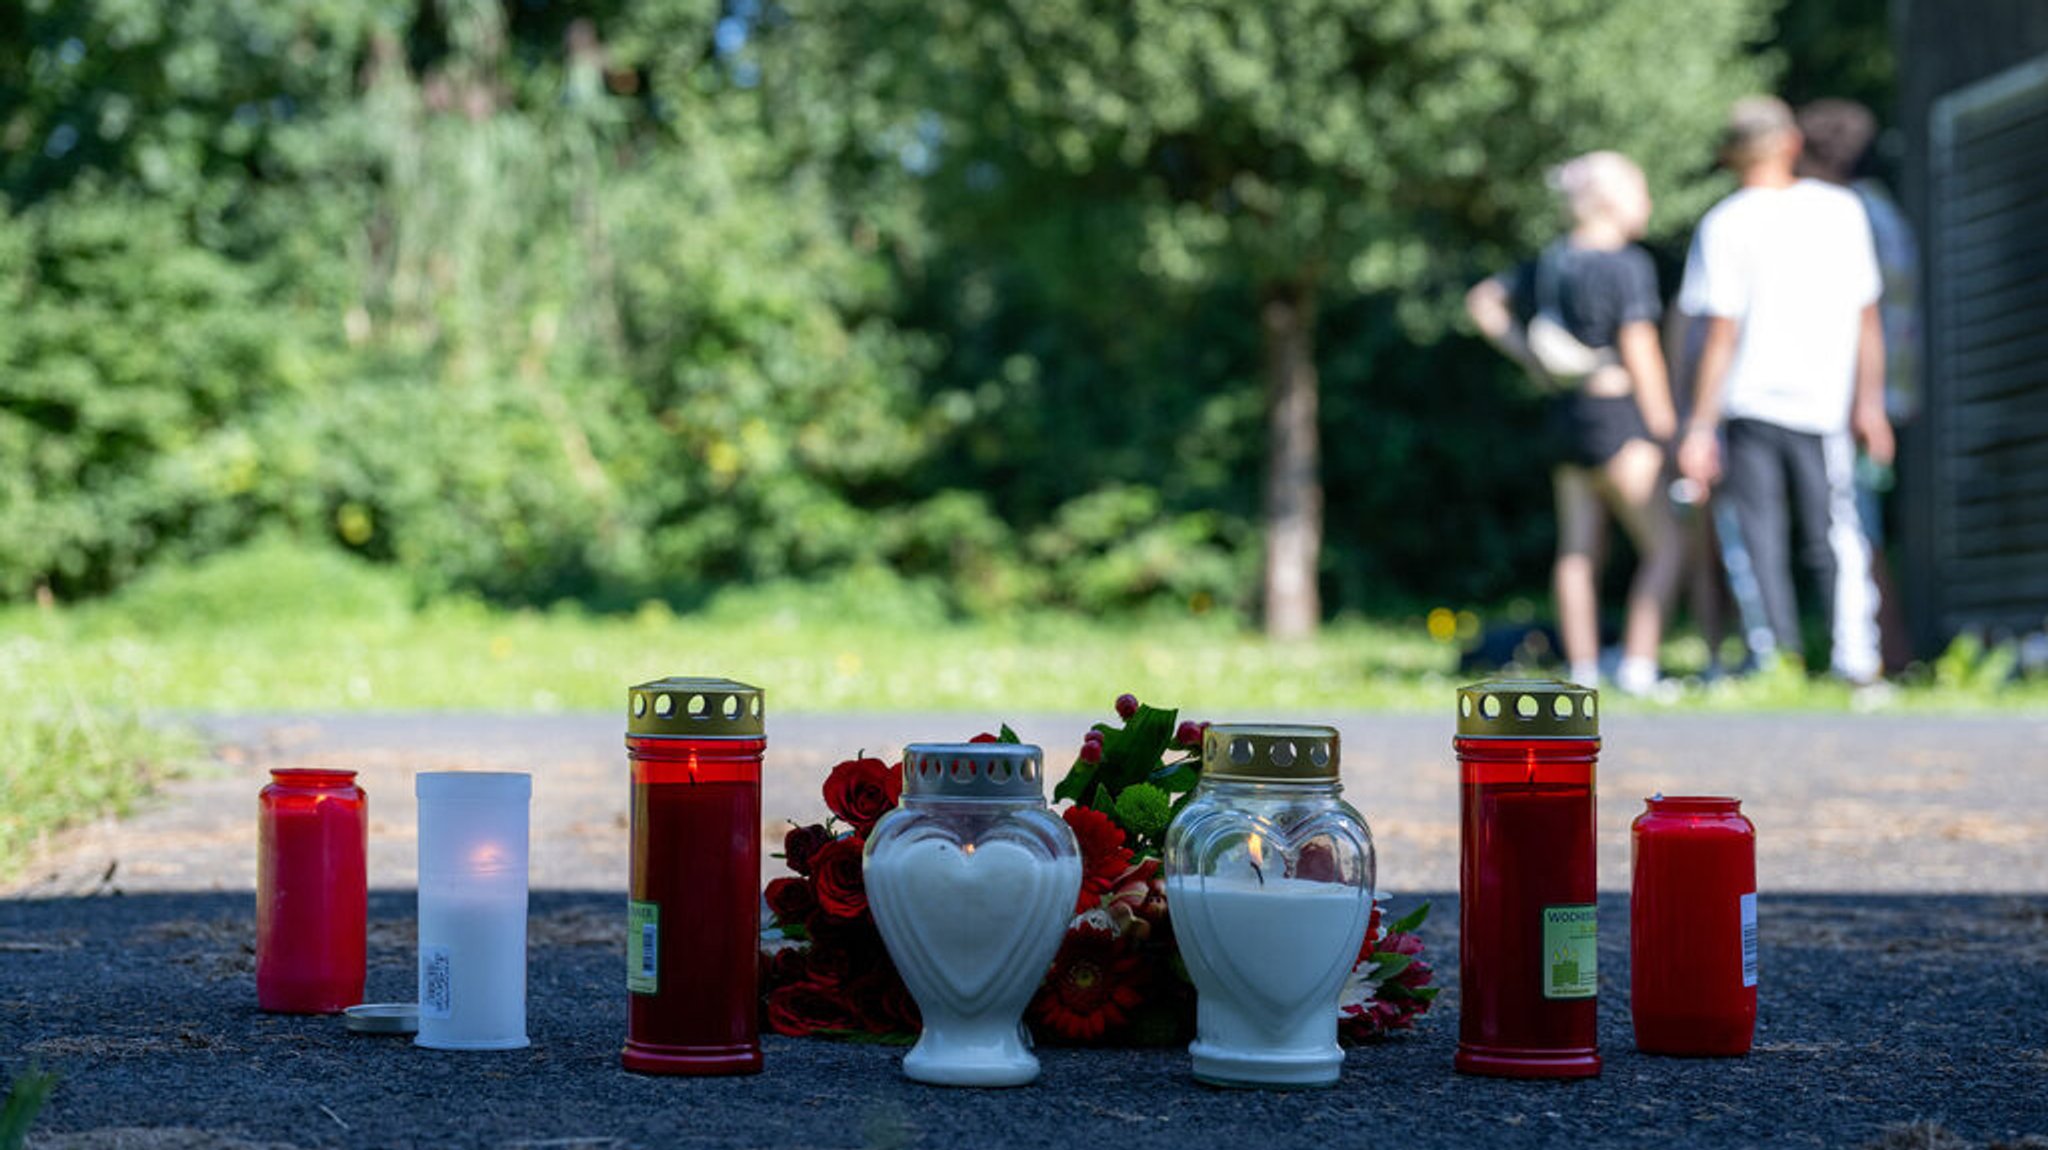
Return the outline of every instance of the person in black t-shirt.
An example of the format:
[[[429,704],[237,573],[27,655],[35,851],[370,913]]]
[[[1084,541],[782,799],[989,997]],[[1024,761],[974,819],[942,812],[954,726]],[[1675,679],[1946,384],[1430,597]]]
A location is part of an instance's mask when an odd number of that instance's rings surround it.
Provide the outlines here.
[[[1665,613],[1679,577],[1682,555],[1662,483],[1666,448],[1677,428],[1659,337],[1660,301],[1653,264],[1633,241],[1642,235],[1651,213],[1647,184],[1638,166],[1616,152],[1594,152],[1566,163],[1554,176],[1571,220],[1571,232],[1532,261],[1475,285],[1466,298],[1467,311],[1484,336],[1557,393],[1550,414],[1559,449],[1553,476],[1560,533],[1554,581],[1561,636],[1573,681],[1589,686],[1598,683],[1597,562],[1609,512],[1628,531],[1640,561],[1629,595],[1623,654],[1614,683],[1626,693],[1649,694],[1658,688],[1657,656]]]

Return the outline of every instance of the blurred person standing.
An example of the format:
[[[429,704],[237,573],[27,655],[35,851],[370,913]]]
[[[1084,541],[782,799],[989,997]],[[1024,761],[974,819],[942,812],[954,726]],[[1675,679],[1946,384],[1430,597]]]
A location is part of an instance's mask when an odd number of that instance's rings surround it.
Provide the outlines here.
[[[1652,211],[1646,180],[1637,165],[1618,153],[1599,150],[1560,166],[1553,178],[1571,223],[1569,233],[1531,261],[1477,284],[1466,296],[1467,312],[1487,339],[1557,393],[1551,416],[1559,458],[1552,474],[1560,535],[1553,579],[1562,643],[1574,682],[1595,686],[1599,680],[1597,571],[1608,514],[1619,520],[1639,554],[1615,684],[1626,693],[1649,694],[1659,687],[1657,658],[1664,618],[1680,572],[1681,550],[1662,483],[1665,449],[1677,430],[1658,330],[1661,305],[1653,263],[1634,242],[1643,235]]]
[[[1853,192],[1795,175],[1803,141],[1789,107],[1774,97],[1740,100],[1732,111],[1720,156],[1742,185],[1702,218],[1687,260],[1679,306],[1706,320],[1692,414],[1679,450],[1680,470],[1697,484],[1722,483],[1718,501],[1734,521],[1723,542],[1740,545],[1756,581],[1757,597],[1737,596],[1739,607],[1766,615],[1743,623],[1760,660],[1803,650],[1793,580],[1791,539],[1797,530],[1799,563],[1811,576],[1830,627],[1832,671],[1855,684],[1875,684],[1882,670],[1876,632],[1877,594],[1854,494],[1852,433],[1878,465],[1890,465],[1894,441],[1884,407],[1884,345],[1878,307],[1882,285],[1865,211]]]
[[[1804,175],[1849,189],[1857,195],[1868,218],[1882,283],[1879,311],[1885,351],[1884,393],[1886,413],[1895,430],[1916,417],[1919,403],[1920,321],[1918,306],[1919,250],[1910,222],[1879,181],[1864,174],[1878,127],[1873,113],[1859,102],[1823,98],[1801,107],[1796,120],[1805,142],[1800,169]],[[1872,552],[1872,575],[1881,593],[1878,619],[1883,662],[1888,671],[1902,670],[1910,658],[1910,642],[1884,553],[1886,496],[1892,488],[1894,471],[1866,457],[1859,459],[1855,472],[1858,511]]]

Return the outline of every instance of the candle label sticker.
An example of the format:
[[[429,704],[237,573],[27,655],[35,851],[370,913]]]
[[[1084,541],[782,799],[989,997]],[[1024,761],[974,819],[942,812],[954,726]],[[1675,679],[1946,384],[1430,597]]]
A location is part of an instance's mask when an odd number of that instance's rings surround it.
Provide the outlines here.
[[[1742,986],[1753,987],[1758,984],[1758,939],[1757,896],[1754,891],[1740,896],[1741,945],[1742,959]]]
[[[1547,999],[1579,999],[1596,997],[1597,991],[1597,910],[1594,904],[1570,904],[1542,908],[1543,996]]]
[[[659,914],[658,903],[629,900],[628,961],[627,987],[632,994],[657,994]]]
[[[446,1020],[452,1016],[452,961],[450,948],[446,946],[423,946],[420,950],[419,1012],[422,1018]]]

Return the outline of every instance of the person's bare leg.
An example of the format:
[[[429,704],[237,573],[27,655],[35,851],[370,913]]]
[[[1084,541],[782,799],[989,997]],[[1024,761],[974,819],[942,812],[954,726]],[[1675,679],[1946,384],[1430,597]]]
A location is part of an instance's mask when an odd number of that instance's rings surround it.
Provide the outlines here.
[[[1558,527],[1558,550],[1552,578],[1561,640],[1574,681],[1587,677],[1587,668],[1593,668],[1592,681],[1580,685],[1596,686],[1599,646],[1596,592],[1596,556],[1600,548],[1605,514],[1591,473],[1581,468],[1566,466],[1555,469],[1553,477]]]
[[[1638,554],[1638,568],[1631,585],[1624,636],[1624,656],[1654,673],[1664,620],[1682,572],[1683,553],[1662,485],[1663,454],[1659,447],[1645,440],[1630,440],[1603,466],[1602,486]]]

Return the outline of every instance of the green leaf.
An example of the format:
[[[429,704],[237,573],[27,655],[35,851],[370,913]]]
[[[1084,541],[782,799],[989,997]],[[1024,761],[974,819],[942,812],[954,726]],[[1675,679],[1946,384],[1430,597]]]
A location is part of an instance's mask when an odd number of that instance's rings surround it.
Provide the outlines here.
[[[1121,827],[1124,825],[1117,819],[1115,808],[1115,798],[1107,788],[1100,788],[1094,793],[1093,808],[1107,815]],[[1129,834],[1129,828],[1125,827],[1125,832]]]
[[[1082,802],[1094,784],[1099,765],[1077,760],[1069,771],[1054,789],[1053,796],[1055,801]]]
[[[1200,770],[1184,761],[1180,763],[1166,765],[1155,771],[1148,778],[1148,782],[1171,794],[1179,794],[1190,790],[1199,782]]]
[[[1407,914],[1384,927],[1384,933],[1414,933],[1426,920],[1432,905],[1425,901]]]
[[[1022,740],[1008,724],[1004,723],[1000,727],[998,737],[999,742],[1007,744],[1021,744]]]
[[[0,1106],[0,1149],[14,1150],[24,1145],[29,1127],[55,1088],[58,1078],[56,1074],[31,1068],[18,1073],[14,1078],[4,1106]]]
[[[1178,711],[1142,705],[1122,728],[1097,727],[1103,734],[1104,786],[1115,792],[1145,779],[1159,767],[1172,742]]]
[[[1383,981],[1390,979],[1406,970],[1412,963],[1411,956],[1389,952],[1376,952],[1373,957],[1374,968],[1372,972],[1372,979]]]

